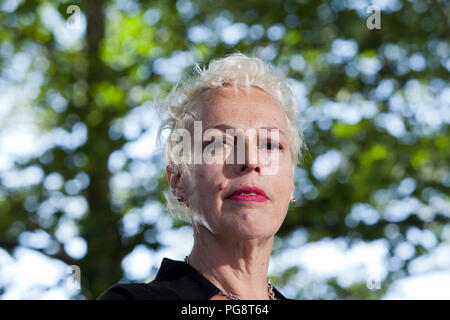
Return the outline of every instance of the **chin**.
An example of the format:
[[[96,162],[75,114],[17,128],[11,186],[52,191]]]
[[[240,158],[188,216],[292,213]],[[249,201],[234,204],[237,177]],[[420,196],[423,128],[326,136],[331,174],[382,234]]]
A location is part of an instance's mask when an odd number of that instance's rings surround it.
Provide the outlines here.
[[[247,213],[241,218],[233,219],[233,222],[226,224],[228,225],[227,230],[230,235],[236,238],[247,239],[254,239],[264,237],[273,236],[274,232],[273,228],[275,223],[270,223],[270,221],[264,221],[264,219],[256,219],[253,217],[249,217],[249,215],[255,215],[254,211],[253,213]]]

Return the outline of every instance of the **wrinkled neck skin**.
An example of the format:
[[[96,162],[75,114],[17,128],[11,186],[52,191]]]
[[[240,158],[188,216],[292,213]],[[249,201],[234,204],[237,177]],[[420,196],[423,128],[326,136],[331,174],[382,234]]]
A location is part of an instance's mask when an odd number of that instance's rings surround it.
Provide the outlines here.
[[[190,264],[217,287],[225,292],[229,292],[234,295],[239,297],[244,300],[270,300],[267,285],[267,277],[268,267],[273,241],[273,236],[264,238],[244,239],[237,239],[230,236],[214,235],[211,231],[200,224],[196,224],[193,220],[194,240],[194,245],[190,255]]]

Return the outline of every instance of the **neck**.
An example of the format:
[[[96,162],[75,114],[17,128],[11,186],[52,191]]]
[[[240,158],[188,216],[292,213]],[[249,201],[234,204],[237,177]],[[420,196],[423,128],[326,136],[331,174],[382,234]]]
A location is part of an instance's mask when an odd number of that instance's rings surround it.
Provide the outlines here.
[[[189,256],[190,264],[217,287],[225,292],[228,292],[245,300],[265,300],[270,299],[267,284],[267,277],[268,267],[273,241],[273,237],[253,239],[232,239],[214,235],[207,229],[200,226],[199,228],[194,228],[194,246]]]

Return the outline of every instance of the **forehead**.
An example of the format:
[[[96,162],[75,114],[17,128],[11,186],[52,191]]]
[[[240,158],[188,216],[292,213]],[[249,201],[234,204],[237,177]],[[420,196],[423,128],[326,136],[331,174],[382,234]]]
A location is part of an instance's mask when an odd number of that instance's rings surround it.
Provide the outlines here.
[[[261,89],[256,87],[251,87],[247,93],[245,87],[238,86],[237,91],[232,87],[209,89],[202,93],[193,111],[197,118],[203,121],[203,129],[218,123],[225,123],[236,128],[276,127],[282,130],[287,128],[287,125],[284,111],[268,93]]]

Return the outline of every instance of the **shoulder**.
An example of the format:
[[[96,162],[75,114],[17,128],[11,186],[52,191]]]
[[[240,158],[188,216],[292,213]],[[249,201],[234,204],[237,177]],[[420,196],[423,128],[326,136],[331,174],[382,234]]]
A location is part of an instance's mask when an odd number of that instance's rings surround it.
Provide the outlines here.
[[[176,292],[165,286],[160,285],[154,282],[148,283],[123,283],[114,285],[109,288],[101,295],[96,300],[176,300],[180,299]]]

